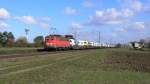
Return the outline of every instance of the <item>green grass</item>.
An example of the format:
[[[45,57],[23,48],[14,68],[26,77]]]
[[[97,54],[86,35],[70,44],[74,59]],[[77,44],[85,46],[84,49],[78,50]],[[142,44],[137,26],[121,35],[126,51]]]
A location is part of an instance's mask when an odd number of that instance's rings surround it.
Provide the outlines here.
[[[36,52],[37,50],[37,48],[0,48],[0,55],[6,55],[9,54],[7,55],[11,54],[22,53],[27,53]]]
[[[0,84],[150,84],[150,73],[139,69],[139,71],[135,70],[135,68],[127,64],[123,61],[124,62],[117,62],[115,61],[122,60],[122,56],[124,60],[128,60],[127,56],[131,56],[129,60],[133,59],[139,61],[142,63],[142,60],[140,61],[139,59],[141,56],[141,59],[146,60],[147,59],[143,59],[149,56],[150,56],[150,52],[146,51],[136,51],[125,49],[98,49],[96,50],[88,50],[84,51],[72,52],[56,54],[51,54],[43,57],[43,56],[32,57],[4,60],[0,61]],[[138,63],[132,63],[138,67]],[[138,59],[135,58],[138,57]]]

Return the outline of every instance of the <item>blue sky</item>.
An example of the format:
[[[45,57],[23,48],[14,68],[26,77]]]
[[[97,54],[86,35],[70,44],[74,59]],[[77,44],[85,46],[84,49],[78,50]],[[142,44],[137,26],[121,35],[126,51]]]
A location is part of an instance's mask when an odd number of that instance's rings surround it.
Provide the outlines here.
[[[31,43],[34,37],[41,35],[45,36],[51,33],[52,33],[51,28],[54,27],[56,28],[56,33],[61,34],[70,34],[76,32],[77,32],[77,35],[78,39],[97,41],[98,39],[98,32],[101,32],[101,38],[102,42],[106,42],[110,43],[111,42],[115,43],[120,42],[127,42],[140,39],[143,38],[149,38],[150,36],[150,0],[0,0],[0,30],[1,32],[5,31],[9,31],[13,32],[16,38],[20,37],[25,35],[24,29],[27,28],[31,29],[30,30],[29,35],[29,40]]]

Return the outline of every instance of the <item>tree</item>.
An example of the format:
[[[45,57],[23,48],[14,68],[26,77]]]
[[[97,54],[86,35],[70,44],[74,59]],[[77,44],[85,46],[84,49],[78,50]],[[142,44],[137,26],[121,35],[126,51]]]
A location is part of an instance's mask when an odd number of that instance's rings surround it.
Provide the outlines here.
[[[27,47],[28,46],[28,42],[26,37],[21,37],[17,39],[15,44],[16,44],[17,47]]]
[[[2,47],[2,39],[3,35],[0,31],[0,47]]]
[[[13,47],[15,38],[14,39],[14,34],[13,36],[12,32],[9,32],[7,36],[7,46],[9,47]]]
[[[144,39],[140,39],[140,43],[143,44],[147,43],[146,42],[146,40]]]
[[[117,48],[121,48],[121,44],[120,43],[116,44],[115,48],[116,47]]]
[[[34,46],[37,47],[42,47],[44,43],[43,40],[44,42],[44,37],[42,36],[36,36],[38,37],[34,38]]]
[[[8,36],[8,32],[4,31],[6,32],[3,32],[1,40],[2,40],[2,46],[5,47],[7,46],[7,42],[8,38],[7,38]]]
[[[150,39],[147,44],[148,44],[148,48],[150,48]]]
[[[12,32],[8,32],[4,31],[6,32],[1,33],[3,32],[0,32],[0,47],[13,47],[15,38],[14,37],[14,36]]]

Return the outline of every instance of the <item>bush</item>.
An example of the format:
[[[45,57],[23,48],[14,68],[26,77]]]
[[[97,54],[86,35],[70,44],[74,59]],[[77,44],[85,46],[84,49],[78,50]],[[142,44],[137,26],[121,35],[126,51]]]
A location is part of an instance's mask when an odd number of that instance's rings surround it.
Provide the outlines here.
[[[116,47],[117,48],[121,48],[121,44],[120,43],[116,44],[115,48]]]
[[[37,36],[34,40],[34,46],[37,47],[42,47],[44,43],[44,37],[42,36]]]
[[[17,39],[15,43],[15,46],[18,47],[28,47],[28,42],[26,37],[21,37]]]
[[[150,42],[148,42],[148,48],[150,48]]]

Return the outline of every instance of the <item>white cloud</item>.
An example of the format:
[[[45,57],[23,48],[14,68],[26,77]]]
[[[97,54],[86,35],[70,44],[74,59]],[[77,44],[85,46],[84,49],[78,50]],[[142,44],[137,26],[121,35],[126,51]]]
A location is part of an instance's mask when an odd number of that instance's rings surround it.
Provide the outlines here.
[[[145,23],[143,22],[136,22],[131,26],[133,30],[137,30],[140,31],[145,30],[146,26],[145,28]]]
[[[96,16],[101,17],[103,17],[104,13],[104,11],[96,11]]]
[[[135,12],[142,12],[144,10],[145,6],[140,0],[119,0],[121,5],[125,8],[127,8]]]
[[[51,21],[51,18],[48,16],[43,16],[45,17],[41,17],[40,20],[45,21],[49,21],[47,22]]]
[[[41,22],[40,24],[39,22],[40,27],[45,28],[50,28],[50,24]]]
[[[122,3],[120,4],[123,5],[123,8],[119,10],[118,10],[115,8],[110,8],[103,10],[96,10],[95,14],[90,16],[89,19],[89,20],[88,24],[96,26],[105,25],[112,25],[125,24],[130,22],[133,17],[140,13],[150,12],[150,7],[149,5],[145,5],[145,3],[143,3],[139,0],[118,0]],[[138,26],[137,28],[139,28]]]
[[[69,7],[66,7],[64,11],[65,13],[65,14],[69,15],[73,15],[77,14],[77,10],[73,8]]]
[[[149,15],[150,11],[150,0],[145,0],[145,2],[142,2],[142,0],[119,0],[120,3],[123,8],[129,9],[133,11],[134,13],[135,14],[148,13]]]
[[[4,8],[0,8],[0,20],[5,20],[10,18],[10,13]]]
[[[123,9],[122,11],[122,15],[125,17],[131,17],[135,14],[134,13],[132,10],[128,9]]]
[[[84,1],[82,5],[82,6],[86,8],[90,8],[94,7],[94,3],[93,3],[89,1]]]
[[[15,19],[25,24],[31,25],[36,24],[37,24],[38,21],[32,16],[22,16],[20,17],[15,17]]]
[[[126,25],[122,28],[118,28],[113,31],[119,33],[133,32],[142,32],[146,30],[146,29],[150,26],[145,23],[147,22],[136,22],[128,24],[123,24]]]
[[[83,25],[81,23],[73,22],[72,21],[71,28],[75,29],[79,29],[83,28]]]
[[[0,22],[0,28],[8,28],[8,24],[7,24],[4,22]]]
[[[135,23],[131,23],[125,26],[124,31],[129,32],[141,32],[147,29],[148,27],[148,25],[144,22],[133,22]]]
[[[4,8],[0,8],[0,26],[1,30],[3,28],[8,28],[8,24],[4,22],[7,20],[11,17],[9,12]]]
[[[124,28],[117,28],[119,29],[115,29],[115,32],[119,33],[126,32],[128,31]]]
[[[128,9],[120,11],[119,11],[114,8],[110,8],[103,11],[99,10],[98,9],[95,13],[95,15],[92,15],[90,18],[90,24],[94,25],[98,25],[111,24],[120,24],[124,23],[128,21],[129,16],[133,16],[133,15],[132,11],[128,10]]]
[[[24,24],[29,25],[36,25],[42,28],[49,28],[50,26],[49,22],[51,21],[51,18],[47,16],[36,18],[35,18],[32,16],[22,16],[18,17],[19,16],[13,18]]]
[[[116,38],[119,36],[117,33],[111,33],[111,37]]]
[[[49,16],[46,16],[35,18],[32,16],[25,16],[27,15],[23,16],[13,16],[11,19],[10,13],[4,8],[0,8],[0,28],[8,28],[8,24],[4,22],[8,19],[17,20],[18,22],[28,25],[36,25],[43,28],[48,28],[51,26],[47,23],[50,23],[51,19]]]
[[[143,9],[143,5],[140,1],[136,0],[131,0],[132,2],[130,4],[131,8],[136,11],[141,11]]]

